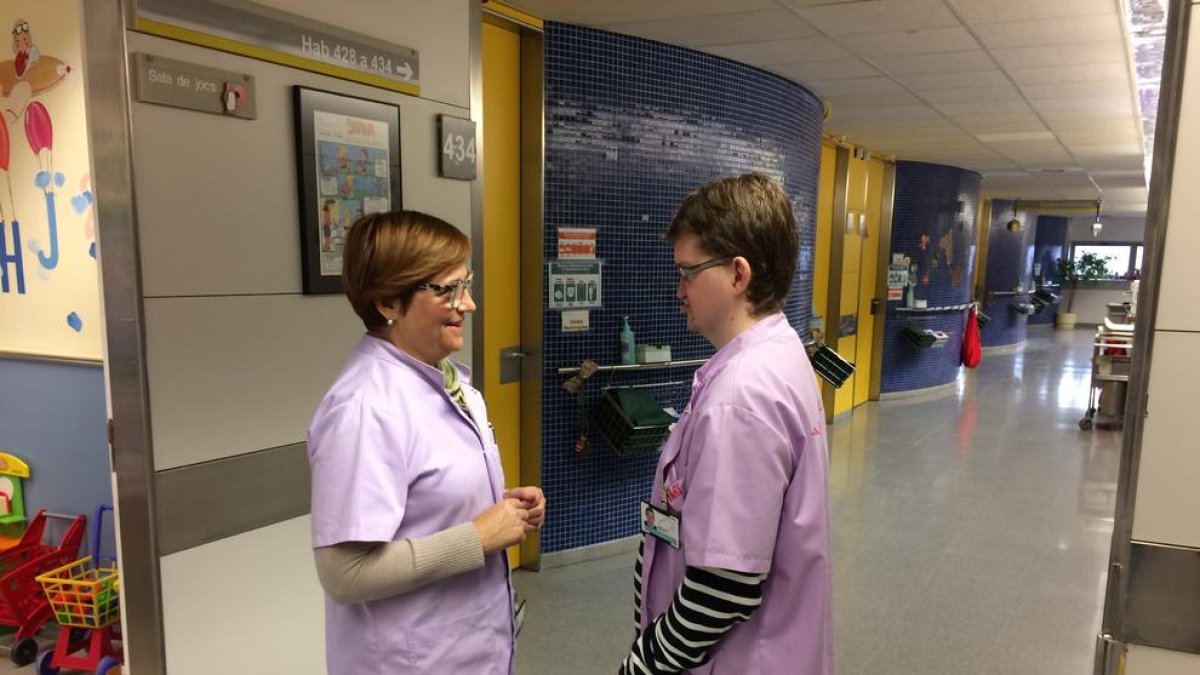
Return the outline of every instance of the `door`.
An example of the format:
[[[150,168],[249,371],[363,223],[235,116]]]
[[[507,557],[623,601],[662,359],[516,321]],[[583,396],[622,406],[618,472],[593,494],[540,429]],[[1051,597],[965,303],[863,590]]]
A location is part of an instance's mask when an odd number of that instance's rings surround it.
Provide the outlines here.
[[[521,386],[519,377],[513,382],[501,383],[501,375],[508,368],[519,368],[521,355],[502,357],[502,352],[523,354],[520,315],[520,197],[521,193],[520,116],[520,33],[515,29],[484,21],[482,25],[483,107],[483,266],[482,283],[476,286],[481,300],[484,326],[483,349],[484,361],[482,389],[499,448],[507,487],[519,485],[521,434],[520,412]],[[510,549],[510,564],[515,567],[521,558],[519,546]]]
[[[885,165],[882,160],[872,158],[866,161],[866,189],[865,219],[860,228],[861,237],[857,335],[854,361],[857,367],[854,379],[853,405],[857,407],[870,399],[874,337],[875,331],[873,308],[878,305],[877,311],[883,311],[884,299],[876,299],[881,243],[881,218],[884,189]]]

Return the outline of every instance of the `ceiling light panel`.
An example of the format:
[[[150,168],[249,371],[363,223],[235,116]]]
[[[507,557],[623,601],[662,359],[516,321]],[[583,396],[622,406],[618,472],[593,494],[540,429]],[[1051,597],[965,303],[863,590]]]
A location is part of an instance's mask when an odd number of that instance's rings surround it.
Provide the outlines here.
[[[961,24],[941,0],[877,0],[870,2],[861,2],[831,5],[798,10],[799,15],[828,35],[842,36],[933,28],[956,27]]]

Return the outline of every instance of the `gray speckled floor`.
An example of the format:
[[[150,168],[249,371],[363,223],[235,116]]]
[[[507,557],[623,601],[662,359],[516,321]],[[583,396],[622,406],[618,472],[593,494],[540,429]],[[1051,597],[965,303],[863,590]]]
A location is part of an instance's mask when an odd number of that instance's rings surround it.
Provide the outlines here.
[[[1119,431],[1080,432],[1076,425],[1087,402],[1091,331],[1064,333],[1032,329],[1027,349],[1018,354],[987,356],[977,371],[961,378],[955,395],[865,405],[831,432],[837,657],[840,675],[971,674],[1072,675],[1089,673],[1102,604],[1121,437]],[[518,572],[517,589],[529,602],[527,621],[518,646],[518,675],[611,675],[631,640],[632,558],[625,555],[539,573]]]

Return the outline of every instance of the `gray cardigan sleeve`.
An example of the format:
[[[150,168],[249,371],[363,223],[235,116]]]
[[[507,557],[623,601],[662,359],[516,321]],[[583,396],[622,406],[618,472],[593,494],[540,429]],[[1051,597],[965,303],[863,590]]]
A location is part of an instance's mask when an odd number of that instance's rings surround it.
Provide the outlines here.
[[[338,604],[360,603],[400,595],[452,576],[482,567],[484,563],[482,544],[472,524],[468,522],[425,537],[387,542],[344,542],[314,549],[318,577],[327,594]]]

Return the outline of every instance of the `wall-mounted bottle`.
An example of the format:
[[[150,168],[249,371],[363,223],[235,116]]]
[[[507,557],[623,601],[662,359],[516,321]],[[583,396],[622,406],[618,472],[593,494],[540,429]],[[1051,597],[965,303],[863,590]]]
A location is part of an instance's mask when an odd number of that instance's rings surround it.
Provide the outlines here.
[[[627,314],[623,318],[623,324],[619,334],[619,343],[620,361],[622,365],[632,365],[636,363],[636,346],[634,333],[629,323],[629,318]]]

